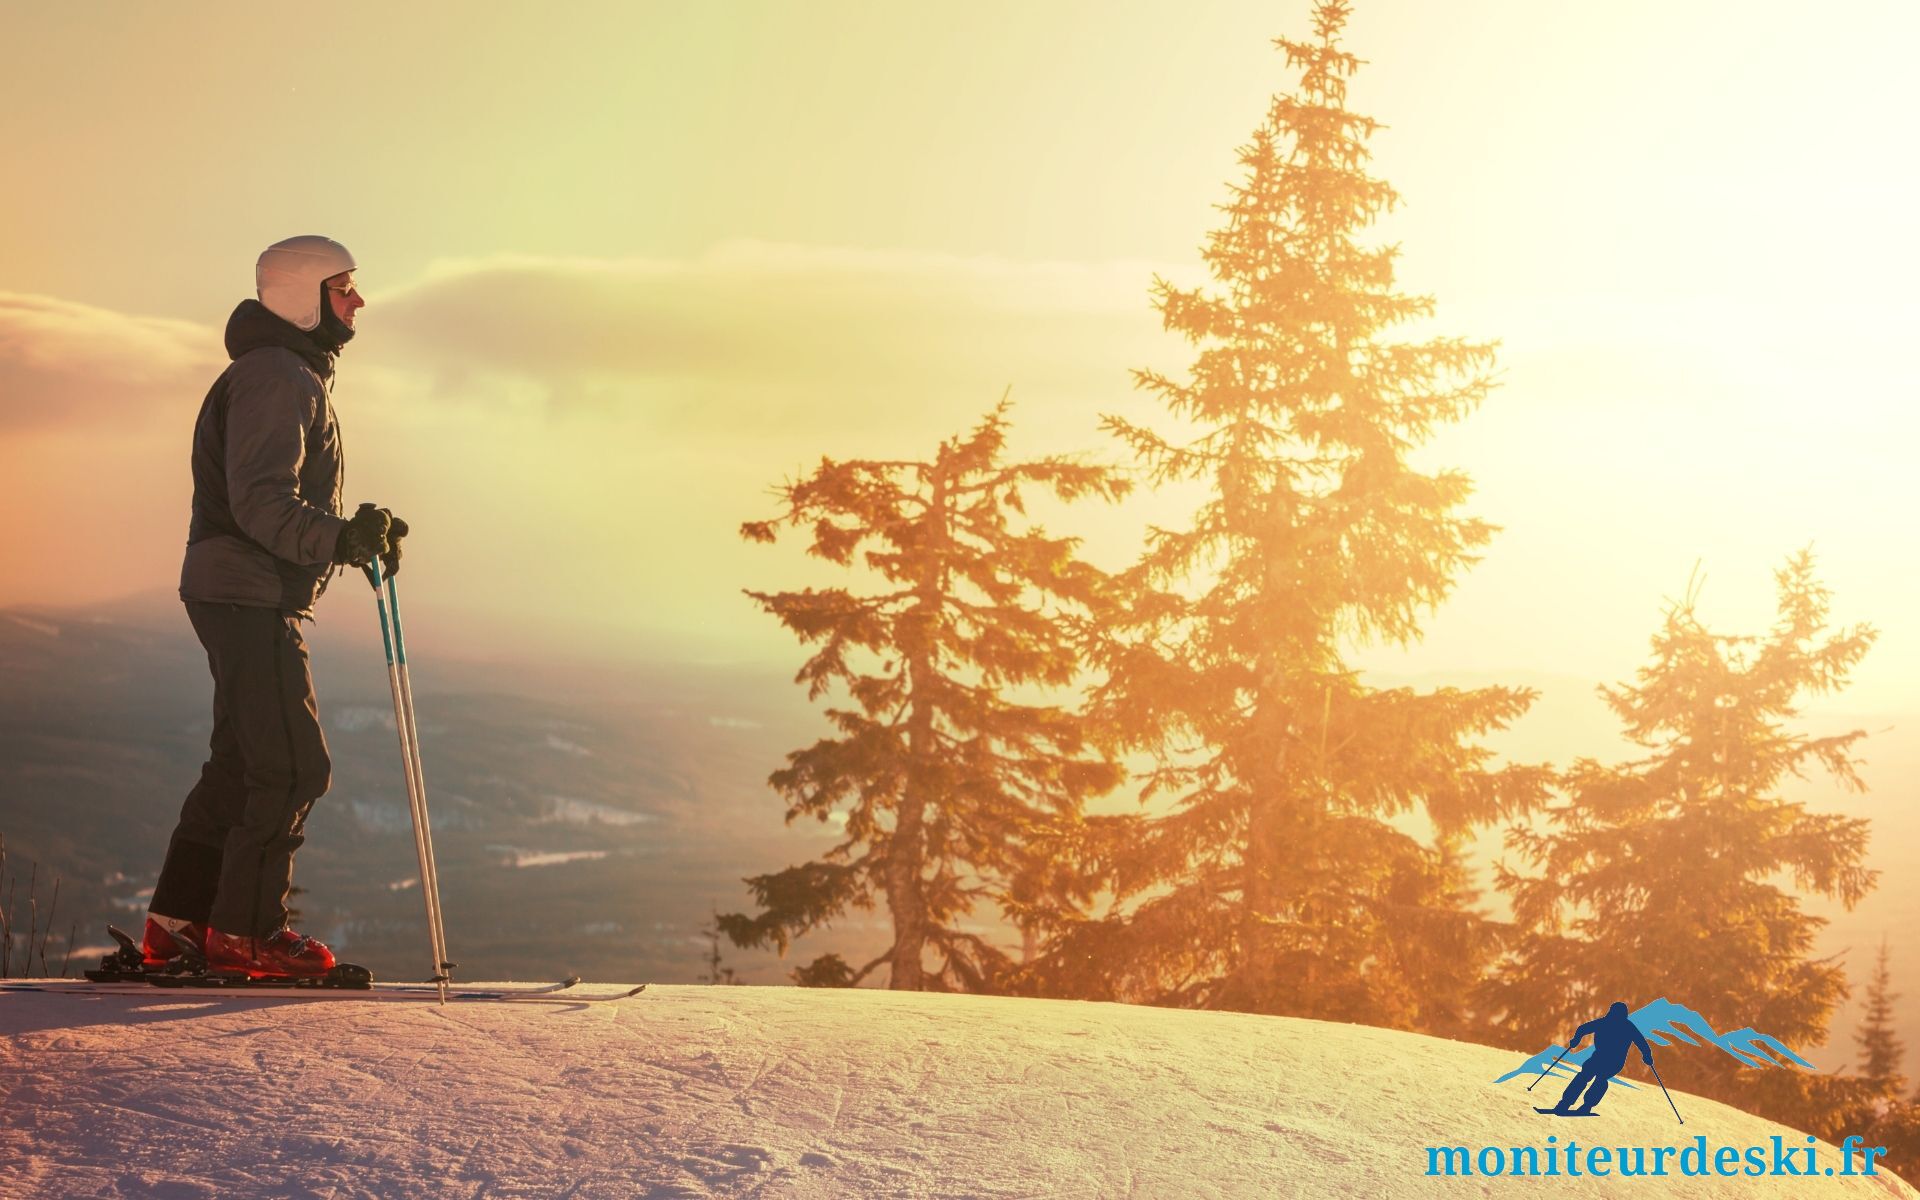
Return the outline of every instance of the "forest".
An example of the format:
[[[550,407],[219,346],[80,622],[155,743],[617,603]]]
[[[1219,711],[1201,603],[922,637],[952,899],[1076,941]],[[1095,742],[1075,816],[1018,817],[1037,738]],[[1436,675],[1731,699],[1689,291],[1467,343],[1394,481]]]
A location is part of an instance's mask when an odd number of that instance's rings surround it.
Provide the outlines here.
[[[1814,735],[1799,724],[1808,700],[1841,691],[1877,636],[1872,626],[1837,626],[1812,550],[1782,546],[1769,628],[1709,628],[1692,582],[1650,632],[1649,655],[1601,693],[1634,757],[1504,763],[1484,744],[1538,699],[1526,687],[1378,687],[1352,664],[1357,646],[1409,646],[1475,562],[1499,551],[1497,529],[1472,515],[1469,477],[1425,466],[1421,453],[1440,428],[1467,422],[1498,384],[1497,342],[1418,336],[1437,300],[1397,289],[1397,247],[1372,236],[1400,197],[1369,169],[1376,120],[1348,108],[1348,82],[1364,64],[1341,40],[1351,5],[1321,0],[1308,37],[1279,39],[1287,79],[1248,141],[1203,249],[1208,285],[1153,284],[1151,303],[1191,356],[1184,373],[1133,372],[1162,413],[1151,423],[1088,412],[1085,453],[1019,460],[1008,449],[1016,409],[1004,398],[971,428],[895,459],[833,459],[779,487],[776,511],[740,530],[750,542],[789,543],[843,571],[843,585],[747,593],[807,650],[795,678],[825,718],[827,734],[789,752],[769,780],[790,822],[819,821],[844,835],[826,855],[747,879],[757,910],[718,917],[733,945],[794,952],[796,983],[1087,999],[1363,1023],[1533,1052],[1620,1001],[1673,997],[1727,1029],[1750,1026],[1796,1047],[1823,1044],[1835,1006],[1858,986],[1869,1002],[1853,1071],[1758,1069],[1706,1048],[1663,1055],[1665,1082],[1831,1138],[1863,1133],[1904,1173],[1920,1166],[1920,1101],[1903,1077],[1887,947],[1864,981],[1814,954],[1813,896],[1852,907],[1873,889],[1868,824],[1784,798],[1784,783],[1816,776],[1858,791],[1865,730]],[[1037,518],[1160,488],[1196,489],[1201,501],[1182,525],[1151,528],[1134,562],[1106,571],[1082,556],[1081,538]],[[867,962],[798,952],[807,934],[857,910],[885,913],[893,940]],[[1503,832],[1506,854],[1488,869],[1468,849],[1488,829]]]

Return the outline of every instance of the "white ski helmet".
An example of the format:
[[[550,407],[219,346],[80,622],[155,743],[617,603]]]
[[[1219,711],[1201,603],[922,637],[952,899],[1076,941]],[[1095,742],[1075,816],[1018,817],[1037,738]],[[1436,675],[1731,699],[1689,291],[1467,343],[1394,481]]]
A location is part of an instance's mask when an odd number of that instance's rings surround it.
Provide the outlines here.
[[[321,322],[321,285],[326,279],[357,268],[352,254],[340,243],[319,235],[301,235],[275,243],[262,252],[256,263],[256,284],[259,301],[271,312],[304,331],[314,330]]]

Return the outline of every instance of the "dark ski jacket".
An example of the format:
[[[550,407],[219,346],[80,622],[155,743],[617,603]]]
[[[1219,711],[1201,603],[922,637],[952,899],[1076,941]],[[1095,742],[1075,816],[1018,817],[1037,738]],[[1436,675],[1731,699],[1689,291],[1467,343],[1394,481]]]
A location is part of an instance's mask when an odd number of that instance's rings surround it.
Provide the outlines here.
[[[1651,1050],[1644,1036],[1631,1019],[1623,1005],[1617,1005],[1616,1011],[1578,1026],[1574,1044],[1590,1034],[1594,1040],[1593,1051],[1582,1067],[1582,1071],[1610,1077],[1622,1070],[1629,1046],[1637,1046],[1644,1055],[1651,1056]]]
[[[231,314],[224,337],[231,363],[208,391],[195,425],[191,459],[193,485],[192,512],[179,588],[181,599],[272,608],[308,617],[332,570],[331,560],[345,521],[340,515],[344,464],[339,429],[329,398],[335,355],[255,300],[246,300]]]

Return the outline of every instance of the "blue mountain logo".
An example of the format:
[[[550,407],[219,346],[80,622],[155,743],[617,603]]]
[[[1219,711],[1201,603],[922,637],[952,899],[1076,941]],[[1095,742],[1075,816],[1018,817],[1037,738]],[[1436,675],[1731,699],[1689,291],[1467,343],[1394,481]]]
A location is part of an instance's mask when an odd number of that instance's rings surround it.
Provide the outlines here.
[[[1747,1027],[1725,1033],[1717,1032],[1708,1020],[1694,1010],[1663,997],[1629,1013],[1631,1021],[1651,1043],[1664,1048],[1679,1041],[1692,1046],[1713,1045],[1745,1065],[1758,1068],[1797,1067],[1814,1070],[1813,1064],[1776,1038]],[[1499,1083],[1521,1076],[1536,1077],[1546,1072],[1559,1057],[1555,1075],[1573,1076],[1594,1051],[1594,1045],[1570,1053],[1556,1043],[1529,1057],[1515,1069],[1495,1079]],[[1615,1085],[1633,1087],[1628,1080],[1615,1078]]]

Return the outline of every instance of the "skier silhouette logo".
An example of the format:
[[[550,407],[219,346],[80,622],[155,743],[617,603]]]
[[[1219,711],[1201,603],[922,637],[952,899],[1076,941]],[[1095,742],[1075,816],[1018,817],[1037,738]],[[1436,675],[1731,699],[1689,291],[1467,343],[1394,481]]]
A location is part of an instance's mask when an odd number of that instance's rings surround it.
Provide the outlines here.
[[[1561,1058],[1577,1049],[1590,1033],[1594,1041],[1593,1049],[1555,1107],[1536,1111],[1559,1116],[1590,1116],[1608,1090],[1609,1082],[1624,1066],[1628,1049],[1637,1045],[1643,1064],[1653,1067],[1652,1050],[1644,1035],[1631,1018],[1625,1002],[1614,1002],[1604,1016],[1582,1024]]]

